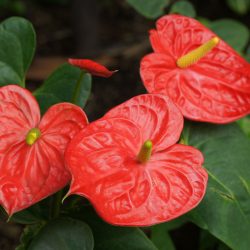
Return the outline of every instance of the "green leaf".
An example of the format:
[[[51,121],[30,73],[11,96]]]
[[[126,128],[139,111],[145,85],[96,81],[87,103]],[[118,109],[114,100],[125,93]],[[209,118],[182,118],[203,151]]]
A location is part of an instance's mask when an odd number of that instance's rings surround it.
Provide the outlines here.
[[[60,102],[72,102],[73,99],[76,99],[76,104],[80,106],[80,107],[84,107],[90,94],[91,90],[91,75],[87,73],[84,73],[81,79],[82,71],[78,68],[74,67],[68,64],[64,64],[51,74],[48,79],[44,82],[42,86],[34,92],[34,96],[38,99],[39,103],[42,107],[43,113],[50,105]],[[75,91],[78,85],[77,96]],[[80,83],[78,82],[80,79]]]
[[[35,33],[32,24],[28,21],[22,18],[18,17],[13,17],[6,20],[0,24],[0,81],[0,86],[11,84],[18,84],[24,87],[25,83],[25,75],[30,65],[34,55],[36,43]]]
[[[25,73],[28,69],[32,61],[35,52],[36,44],[36,37],[34,29],[31,23],[25,19],[23,18],[17,17],[13,17],[8,19],[1,23],[1,28],[15,35],[19,41],[20,42],[23,56],[23,69]]]
[[[230,248],[213,236],[206,230],[201,230],[200,235],[200,240],[199,244],[200,246],[199,250],[215,250],[213,249],[222,250],[230,250]]]
[[[40,217],[39,214],[35,213],[37,212],[32,210],[34,209],[30,208],[21,211],[13,215],[10,219],[11,222],[15,222],[17,223],[29,225],[29,224],[33,224],[39,222],[43,220],[44,219]]]
[[[243,24],[237,21],[230,19],[223,19],[212,22],[211,23],[210,28],[220,37],[224,40],[237,51],[242,52],[246,46],[249,40],[249,31],[247,27]]]
[[[205,197],[196,209],[189,213],[191,220],[202,228],[206,229],[212,234],[227,244],[231,248],[239,250],[249,250],[250,242],[250,238],[248,234],[250,231],[250,147],[250,141],[236,124],[226,125],[221,125],[197,124],[192,123],[185,126],[184,137],[188,144],[200,149],[203,153],[205,158],[204,166],[207,170],[209,177],[208,185]]]
[[[174,250],[175,248],[174,244],[169,234],[169,231],[174,230],[180,227],[188,221],[185,215],[164,223],[162,223],[151,227],[151,239],[152,241],[156,246],[159,250]]]
[[[51,208],[53,197],[54,196],[50,196],[45,199],[44,199],[28,208],[23,210],[19,212],[14,214],[10,219],[11,223],[12,222],[23,224],[25,225],[29,224],[40,223],[49,220],[51,215]]]
[[[211,250],[216,249],[217,246],[220,241],[212,235],[206,230],[201,230],[200,234],[199,245],[199,250]]]
[[[250,117],[249,115],[245,117],[240,119],[240,120],[237,121],[238,124],[244,133],[250,138]]]
[[[91,90],[91,75],[82,71],[78,80],[75,87],[72,99],[71,100],[73,103],[83,108],[85,105],[89,97]]]
[[[184,1],[178,1],[176,2],[172,5],[170,10],[169,13],[176,13],[187,16],[191,17],[195,17],[196,16],[196,12],[194,7],[190,2],[186,1],[182,0]]]
[[[230,248],[222,242],[209,233],[207,230],[201,230],[200,233],[200,239],[199,246],[200,244],[199,250],[215,250],[213,249],[222,250],[228,250],[232,249]]]
[[[24,86],[23,78],[24,72],[23,73],[22,57],[22,53],[20,44],[17,38],[12,34],[4,30],[0,30],[0,45],[1,43],[0,50],[0,86],[1,86],[13,83],[20,84],[18,85]]]
[[[82,206],[74,209],[69,211],[69,215],[73,217],[81,219],[87,223],[92,229],[95,241],[95,250],[158,250],[154,245],[139,228],[133,227],[132,228],[128,227],[123,227],[113,226],[106,223],[99,218],[91,206]]]
[[[204,17],[199,17],[201,16],[195,18],[197,19],[197,20],[205,26],[209,28],[210,29],[211,22],[212,21]]]
[[[43,115],[46,112],[49,107],[60,102],[60,99],[59,99],[54,95],[53,94],[40,92],[41,93],[34,93],[34,95],[39,104],[41,112]]]
[[[94,241],[93,236],[91,230],[88,225],[81,221],[69,218],[59,218],[54,220],[49,223],[43,228],[41,230],[33,240],[29,246],[28,250],[93,250],[94,246]]]
[[[155,244],[158,249],[159,250],[175,250],[175,247],[173,242],[169,234],[165,224],[166,224],[165,222],[164,224],[160,224],[152,227],[151,230],[151,239],[154,244]]]
[[[249,45],[246,51],[245,58],[249,63],[250,61],[250,47]]]
[[[145,17],[153,19],[158,17],[163,14],[164,14],[164,8],[168,6],[170,2],[170,0],[127,0],[128,3],[136,10]]]
[[[227,3],[230,8],[237,13],[243,15],[247,13],[250,7],[250,0],[227,0]]]
[[[34,237],[38,234],[40,230],[45,224],[43,223],[38,223],[40,224],[29,225],[25,227],[20,239],[20,245],[14,250],[27,250]]]

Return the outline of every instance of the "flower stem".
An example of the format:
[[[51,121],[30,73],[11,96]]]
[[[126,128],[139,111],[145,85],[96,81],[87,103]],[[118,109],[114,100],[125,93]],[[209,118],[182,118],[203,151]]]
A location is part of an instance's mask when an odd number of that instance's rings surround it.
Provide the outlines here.
[[[61,189],[61,190],[57,192],[53,198],[52,211],[52,218],[54,218],[58,217],[60,213],[61,203],[62,198],[64,193],[64,189]]]

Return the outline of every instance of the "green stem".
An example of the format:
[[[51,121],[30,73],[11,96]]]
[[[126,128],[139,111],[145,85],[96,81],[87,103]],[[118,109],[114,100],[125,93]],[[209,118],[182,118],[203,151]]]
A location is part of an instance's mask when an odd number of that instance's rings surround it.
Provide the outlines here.
[[[60,215],[61,201],[64,194],[64,189],[63,189],[61,190],[55,194],[54,198],[53,196],[52,214],[52,218],[54,218],[58,217],[59,213]]]
[[[78,102],[78,98],[81,87],[81,82],[84,76],[85,72],[86,71],[81,71],[79,78],[76,84],[76,87],[75,87],[72,99],[72,103],[76,104],[77,106]]]

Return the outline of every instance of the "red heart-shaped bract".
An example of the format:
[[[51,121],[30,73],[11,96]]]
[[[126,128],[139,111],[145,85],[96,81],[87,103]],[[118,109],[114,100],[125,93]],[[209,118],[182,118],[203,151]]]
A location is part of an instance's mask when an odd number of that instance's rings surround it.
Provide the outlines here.
[[[87,125],[87,119],[83,111],[78,107],[69,103],[63,103],[52,106],[45,114],[40,123],[40,110],[37,102],[30,92],[16,85],[11,85],[0,88],[0,203],[5,209],[9,215],[28,207],[35,203],[59,190],[67,184],[70,179],[70,175],[64,164],[64,152],[67,145],[72,138],[83,128]],[[26,137],[31,128],[39,128],[41,132],[40,138],[31,145],[26,144]]]
[[[117,70],[111,71],[104,66],[92,60],[88,59],[68,59],[68,62],[72,65],[80,68],[81,69],[86,71],[92,75],[97,76],[103,77],[107,78],[112,76],[113,74],[117,72]]]
[[[183,118],[180,112],[170,99],[161,95],[142,95],[133,98],[108,112],[103,118],[92,123],[79,133],[70,143],[65,154],[66,163],[72,175],[72,181],[69,194],[77,194],[88,198],[92,203],[101,217],[111,224],[135,226],[146,226],[170,220],[179,216],[193,208],[199,203],[204,195],[207,182],[207,172],[202,168],[203,156],[199,151],[192,147],[179,144],[175,144],[179,138],[183,125]],[[153,150],[150,160],[145,164],[138,162],[137,156],[143,143],[149,139],[153,142]]]
[[[197,62],[186,68],[179,68],[176,63],[179,58],[215,37],[216,35],[197,21],[191,18],[178,15],[169,15],[161,18],[157,21],[156,30],[150,30],[150,40],[155,53],[147,55],[141,61],[140,73],[146,89],[151,93],[159,93],[169,96],[173,101],[181,110],[184,116],[190,119],[215,123],[227,123],[233,121],[250,113],[250,65],[222,40],[207,54]]]

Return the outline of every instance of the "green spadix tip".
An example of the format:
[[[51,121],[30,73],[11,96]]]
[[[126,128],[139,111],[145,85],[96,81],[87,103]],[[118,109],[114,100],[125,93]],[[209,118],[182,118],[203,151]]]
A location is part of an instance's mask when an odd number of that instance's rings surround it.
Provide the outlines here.
[[[32,145],[36,142],[37,139],[41,136],[41,132],[40,129],[36,128],[31,128],[33,129],[30,129],[26,136],[26,140],[25,140],[27,144],[31,146]]]
[[[140,163],[144,163],[148,162],[151,156],[153,144],[151,140],[148,140],[144,142],[137,157],[137,159]]]

